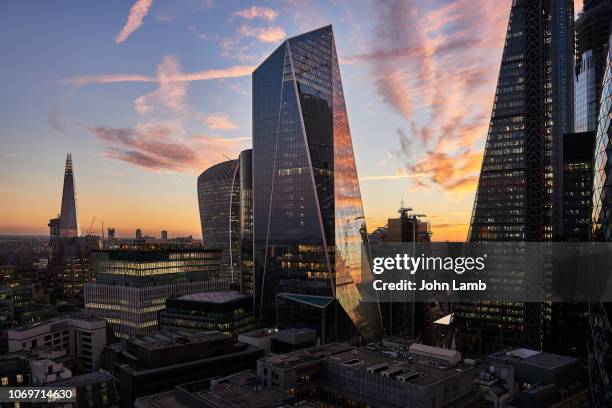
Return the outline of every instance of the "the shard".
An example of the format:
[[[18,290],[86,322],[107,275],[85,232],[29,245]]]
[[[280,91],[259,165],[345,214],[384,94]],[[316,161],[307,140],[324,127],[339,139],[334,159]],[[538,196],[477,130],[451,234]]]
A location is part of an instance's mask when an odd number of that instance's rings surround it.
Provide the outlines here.
[[[59,237],[78,237],[80,232],[77,214],[77,208],[75,188],[73,164],[71,154],[68,152],[66,160],[62,198],[61,207]]]
[[[368,250],[366,229],[332,26],[322,28],[288,39],[273,52],[253,73],[253,205],[255,304],[260,324],[280,325],[282,320],[305,326],[316,323],[323,341],[349,336],[358,336],[367,340],[377,340],[383,332],[378,304],[365,302],[361,291],[369,276],[367,266],[362,269],[362,252]]]

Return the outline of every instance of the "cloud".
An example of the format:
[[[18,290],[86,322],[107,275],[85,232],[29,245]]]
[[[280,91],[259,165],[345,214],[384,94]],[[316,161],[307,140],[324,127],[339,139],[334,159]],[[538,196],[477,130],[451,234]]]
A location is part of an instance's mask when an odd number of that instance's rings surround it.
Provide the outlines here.
[[[253,65],[239,65],[220,69],[214,69],[198,71],[190,73],[184,73],[168,76],[164,79],[169,82],[186,82],[233,78],[241,77],[250,75],[256,67]],[[65,79],[61,82],[74,85],[82,85],[102,83],[144,82],[159,82],[159,78],[154,76],[141,75],[135,74],[111,74],[107,75],[97,75],[79,76]]]
[[[162,126],[149,128],[145,130],[134,128],[118,128],[102,126],[87,126],[86,129],[92,133],[108,147],[103,156],[125,162],[149,171],[162,172],[167,171],[191,173],[197,173],[223,159],[223,154],[232,157],[237,156],[239,152],[244,146],[244,139],[234,139],[205,136],[192,136],[184,140],[174,136],[172,128]]]
[[[47,122],[56,132],[64,134],[68,134],[68,129],[65,124],[63,120],[63,115],[64,109],[74,94],[71,92],[64,95],[54,106],[47,116]]]
[[[359,181],[375,181],[390,180],[394,180],[410,178],[417,178],[422,177],[429,174],[430,173],[423,174],[419,174],[413,173],[411,174],[401,174],[389,175],[371,176],[367,176],[359,177]]]
[[[190,25],[187,27],[188,31],[195,33],[198,39],[205,40],[215,40],[215,41],[219,39],[219,35],[215,33],[211,34],[204,32],[200,31],[197,27],[193,25]]]
[[[396,155],[405,163],[400,171],[423,175],[412,182],[415,187],[436,186],[448,192],[474,191],[482,157],[482,144],[486,136],[497,76],[506,29],[509,4],[495,0],[482,0],[475,9],[472,0],[451,0],[443,2],[426,2],[415,0],[392,0],[384,3],[372,3],[375,19],[373,40],[365,51],[346,58],[347,62],[364,62],[370,65],[374,83],[382,99],[406,121],[407,127],[398,132],[400,148]]]
[[[273,26],[264,28],[256,27],[245,25],[241,25],[238,29],[238,33],[243,36],[256,38],[258,40],[262,42],[271,43],[275,43],[279,42],[285,38],[286,34],[284,30],[279,26]]]
[[[185,97],[187,93],[187,82],[181,81],[174,81],[171,79],[182,75],[180,63],[175,56],[164,56],[161,63],[157,69],[157,77],[159,86],[156,91],[143,95],[135,99],[134,103],[135,109],[139,114],[143,114],[156,112],[159,107],[168,110],[179,113],[184,113],[187,109],[185,102]]]
[[[80,125],[82,128],[91,133],[106,147],[102,156],[115,160],[122,161],[149,171],[160,172],[164,171],[194,173],[198,173],[216,162],[223,159],[223,155],[236,156],[245,146],[245,138],[224,138],[205,135],[189,135],[184,126],[184,121],[193,115],[187,101],[189,81],[210,76],[219,77],[219,73],[210,73],[183,74],[179,59],[174,56],[164,56],[156,71],[155,81],[158,85],[157,89],[134,99],[134,109],[140,119],[136,125],[125,127]],[[237,126],[224,113],[216,113],[204,117],[211,129],[232,129]]]
[[[197,113],[195,116],[199,121],[207,126],[212,130],[233,130],[238,128],[238,125],[232,121],[226,113],[216,112],[209,115],[202,113]]]
[[[278,12],[272,9],[263,7],[251,6],[251,7],[234,13],[234,15],[241,17],[245,19],[250,20],[257,18],[261,18],[268,21],[272,21],[278,16]]]
[[[127,21],[121,31],[116,35],[115,40],[116,43],[122,43],[134,32],[142,25],[144,17],[148,14],[149,10],[152,6],[153,0],[137,0],[134,4],[130,10]]]

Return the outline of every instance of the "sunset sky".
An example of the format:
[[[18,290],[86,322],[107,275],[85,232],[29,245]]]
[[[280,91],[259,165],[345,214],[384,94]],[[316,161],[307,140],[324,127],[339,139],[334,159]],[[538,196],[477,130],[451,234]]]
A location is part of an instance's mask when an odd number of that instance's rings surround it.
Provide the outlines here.
[[[0,93],[0,234],[48,234],[47,221],[59,212],[65,156],[70,151],[74,160],[79,219],[85,233],[95,215],[94,232],[100,232],[100,222],[116,228],[119,236],[133,236],[136,227],[155,237],[165,228],[171,236],[200,235],[195,178],[210,165],[233,156],[251,145],[251,71],[287,37],[333,23],[368,229],[384,225],[386,218],[395,217],[401,200],[430,219],[435,240],[465,240],[493,98],[511,1],[491,0],[316,1],[296,0],[254,2],[206,0],[71,1],[16,1],[0,3]]]

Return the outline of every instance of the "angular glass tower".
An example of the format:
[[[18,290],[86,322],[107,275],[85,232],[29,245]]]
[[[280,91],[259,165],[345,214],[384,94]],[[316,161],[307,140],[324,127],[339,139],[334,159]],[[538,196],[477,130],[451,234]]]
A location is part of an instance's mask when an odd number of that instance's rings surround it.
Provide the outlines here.
[[[72,158],[69,152],[66,159],[64,179],[61,207],[59,235],[61,237],[78,237],[80,232],[77,215],[76,199],[74,179]]]
[[[546,0],[542,1],[514,0],[512,4],[495,97],[468,237],[470,241],[529,241],[534,242],[549,241],[562,234],[563,224],[563,135],[573,130],[573,91],[572,87],[573,51],[573,0]],[[534,348],[541,348],[546,324],[546,305],[517,303],[503,304],[491,302],[483,305],[459,305],[456,316],[470,322],[464,323],[476,332],[474,340],[480,343],[480,352],[494,351],[509,346],[524,345]],[[516,276],[527,276],[523,265],[517,265]]]
[[[240,183],[239,160],[229,160],[213,166],[206,170],[197,179],[198,199],[202,232],[202,242],[206,247],[222,249],[220,276],[232,282],[237,281],[240,276],[239,272],[240,206]]]
[[[275,324],[278,320],[278,300],[300,303],[294,310],[306,305],[322,309],[324,314],[332,310],[334,314],[325,316],[325,336],[340,337],[347,333],[343,322],[347,322],[363,339],[374,340],[381,336],[382,328],[378,304],[363,302],[360,287],[371,275],[371,271],[362,269],[362,251],[368,251],[366,229],[332,27],[328,26],[286,40],[253,72],[253,219],[254,243],[255,306],[260,324]],[[297,325],[309,316],[295,316]]]

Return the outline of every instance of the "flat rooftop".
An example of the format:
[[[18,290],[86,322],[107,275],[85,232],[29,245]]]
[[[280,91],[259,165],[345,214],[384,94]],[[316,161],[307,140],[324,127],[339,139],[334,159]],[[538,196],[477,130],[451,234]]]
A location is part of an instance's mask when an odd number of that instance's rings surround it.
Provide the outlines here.
[[[542,352],[526,349],[516,349],[508,351],[504,351],[493,354],[494,357],[499,359],[517,362],[526,365],[549,369],[556,369],[576,362],[575,358],[570,356],[560,355],[546,352]]]
[[[451,367],[442,367],[435,364],[433,359],[416,355],[409,358],[392,357],[378,352],[366,350],[339,343],[332,343],[326,345],[276,356],[266,357],[265,362],[279,368],[294,368],[304,365],[313,364],[319,361],[325,361],[329,364],[339,365],[348,370],[366,371],[372,367],[386,367],[375,375],[381,375],[382,371],[393,369],[403,370],[403,374],[415,375],[413,379],[408,380],[403,384],[410,384],[420,387],[426,387],[473,369],[469,366],[461,364]]]
[[[150,350],[161,349],[177,345],[191,344],[220,339],[226,339],[231,337],[217,331],[193,333],[181,330],[164,330],[149,335],[139,336],[131,340],[132,343],[136,345]]]
[[[276,329],[271,329],[267,328],[265,329],[258,329],[248,332],[241,334],[241,336],[253,338],[264,338],[278,335],[278,330]]]
[[[93,372],[86,374],[75,376],[65,380],[59,381],[44,385],[46,387],[78,387],[84,385],[104,382],[113,381],[113,377],[105,373],[101,372]]]
[[[202,292],[185,295],[178,297],[178,299],[192,301],[197,302],[210,303],[214,303],[221,304],[250,298],[251,296],[239,293],[234,291],[229,291],[225,292]]]
[[[453,367],[444,368],[428,364],[427,359],[416,357],[411,360],[396,358],[369,351],[358,349],[353,349],[341,353],[332,355],[325,358],[326,361],[346,365],[349,369],[365,371],[369,368],[380,364],[389,366],[384,370],[395,369],[403,369],[405,373],[418,373],[418,377],[406,382],[406,384],[412,384],[421,387],[427,387],[433,384],[460,374],[471,369],[471,367],[459,364]],[[356,360],[363,361],[352,364]],[[381,375],[379,373],[371,375]]]

